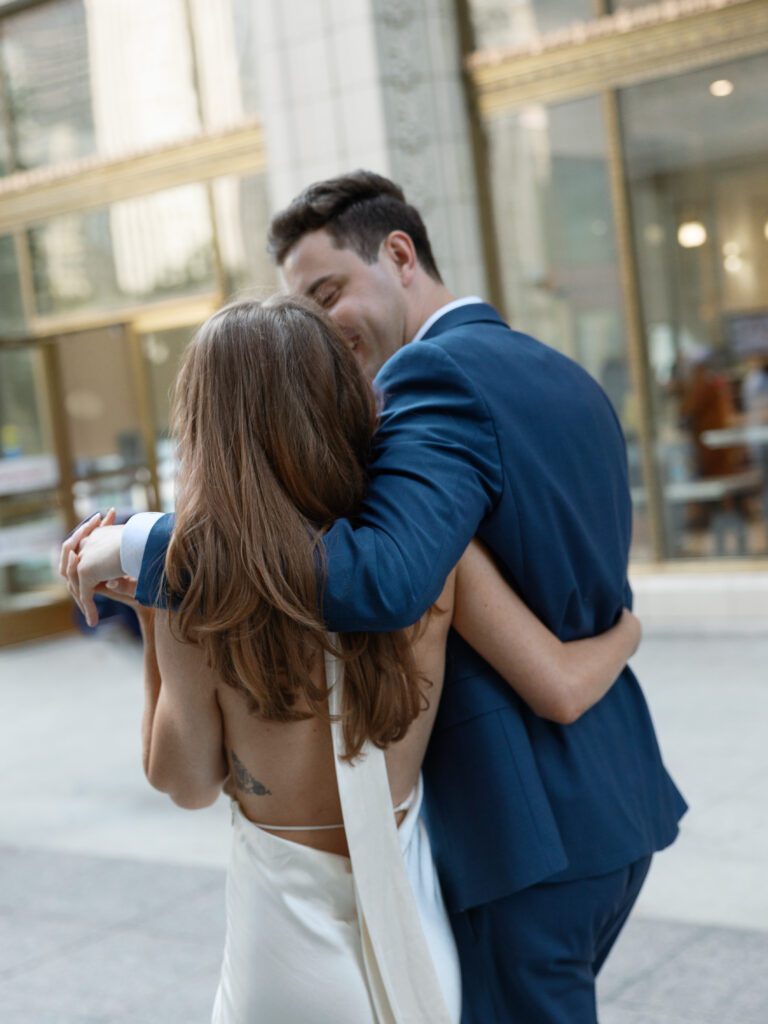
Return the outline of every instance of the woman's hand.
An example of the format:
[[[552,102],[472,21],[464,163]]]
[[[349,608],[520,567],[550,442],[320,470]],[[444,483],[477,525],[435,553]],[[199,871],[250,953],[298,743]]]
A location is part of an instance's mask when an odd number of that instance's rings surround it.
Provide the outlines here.
[[[98,614],[93,596],[98,585],[104,581],[123,576],[120,561],[120,537],[123,529],[114,525],[115,511],[113,507],[103,518],[99,512],[75,530],[62,546],[59,567],[59,571],[66,581],[69,592],[84,615],[89,626],[98,625]]]

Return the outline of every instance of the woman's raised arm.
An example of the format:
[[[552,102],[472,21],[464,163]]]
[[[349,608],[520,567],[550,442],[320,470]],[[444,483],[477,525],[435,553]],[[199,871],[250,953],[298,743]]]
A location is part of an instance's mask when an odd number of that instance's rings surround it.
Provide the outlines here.
[[[640,621],[626,608],[618,623],[607,632],[591,638],[564,643],[542,624],[504,580],[484,546],[473,540],[457,566],[453,627],[509,684],[521,698],[536,714],[561,724],[570,724],[604,696],[639,645],[641,633]]]

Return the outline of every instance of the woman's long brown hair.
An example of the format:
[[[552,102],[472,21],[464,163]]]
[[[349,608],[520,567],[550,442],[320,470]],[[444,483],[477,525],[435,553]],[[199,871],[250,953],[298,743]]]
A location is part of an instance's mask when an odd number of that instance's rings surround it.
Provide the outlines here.
[[[340,634],[338,650],[332,647],[321,618],[319,601],[324,571],[322,533],[339,517],[354,516],[365,490],[367,463],[378,418],[375,397],[344,340],[331,321],[308,300],[279,297],[266,302],[240,301],[221,309],[202,326],[188,348],[176,382],[172,414],[180,461],[175,529],[165,563],[168,589],[177,598],[174,630],[181,639],[197,643],[211,668],[228,684],[242,692],[255,714],[283,723],[313,716],[328,720],[326,684],[317,668],[323,650],[332,651],[346,662],[343,725],[347,758],[357,757],[366,739],[382,748],[402,738],[425,702],[406,633]]]

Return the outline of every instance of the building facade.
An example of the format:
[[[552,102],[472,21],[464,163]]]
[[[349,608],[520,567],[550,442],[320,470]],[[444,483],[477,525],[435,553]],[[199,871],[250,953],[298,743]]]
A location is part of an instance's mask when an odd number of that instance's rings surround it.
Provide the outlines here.
[[[0,8],[0,644],[65,629],[71,612],[53,569],[52,554],[69,528],[87,513],[112,504],[122,511],[172,507],[174,462],[168,430],[168,394],[181,353],[196,325],[232,294],[266,295],[278,284],[263,247],[269,215],[310,181],[364,165],[397,179],[424,213],[446,283],[457,294],[486,294],[516,327],[562,350],[587,368],[609,394],[627,435],[635,517],[632,569],[640,576],[682,571],[715,584],[735,569],[766,580],[768,559],[768,0],[373,0],[11,0]]]

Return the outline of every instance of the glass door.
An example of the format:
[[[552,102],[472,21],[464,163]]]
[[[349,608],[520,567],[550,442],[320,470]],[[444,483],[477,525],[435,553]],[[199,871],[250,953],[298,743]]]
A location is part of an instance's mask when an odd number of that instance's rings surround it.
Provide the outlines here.
[[[158,507],[158,484],[148,396],[142,372],[140,343],[129,325],[112,325],[31,340],[13,347],[0,346],[0,646],[58,632],[72,625],[72,605],[56,572],[60,542],[78,521],[98,510],[114,505],[121,516]]]

